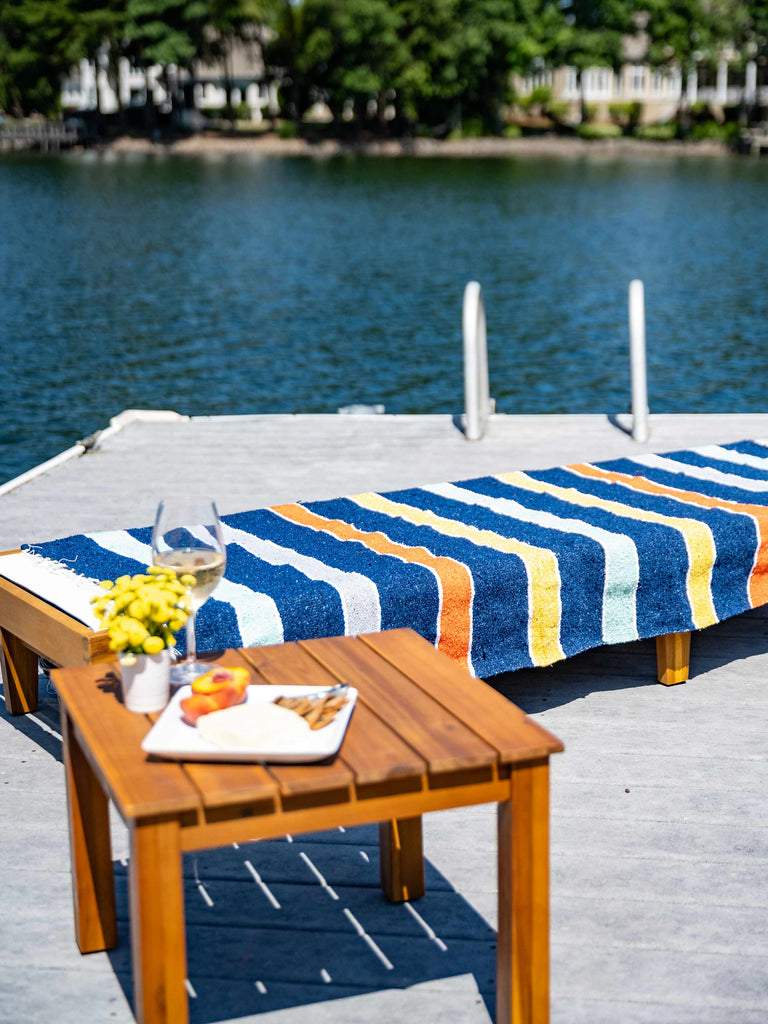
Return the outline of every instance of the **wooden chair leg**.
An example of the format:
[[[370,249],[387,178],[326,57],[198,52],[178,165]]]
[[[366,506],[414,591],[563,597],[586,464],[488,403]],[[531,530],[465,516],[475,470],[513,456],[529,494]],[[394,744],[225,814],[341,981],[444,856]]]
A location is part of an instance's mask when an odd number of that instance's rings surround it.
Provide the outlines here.
[[[113,870],[109,824],[108,800],[80,747],[66,711],[62,711],[63,757],[65,767],[76,940],[82,954],[115,947],[118,941]]]
[[[418,816],[411,818],[403,818],[380,823],[379,827],[380,851],[381,887],[387,898],[394,903],[417,899],[425,894],[425,882],[422,837],[422,817]]]
[[[656,637],[657,661],[657,673],[658,681],[666,685],[673,685],[687,681],[689,676],[691,632],[682,632]]]
[[[538,763],[512,770],[509,800],[498,805],[498,926],[496,1024],[548,1024],[549,1018],[549,767],[546,759]]]
[[[36,710],[38,705],[38,658],[36,653],[30,649],[15,636],[6,630],[0,630],[0,665],[6,703],[9,713],[16,715]]]
[[[188,1024],[188,1010],[185,986],[186,958],[183,883],[179,824],[173,820],[131,824],[131,843],[129,876],[131,941],[134,979],[135,1013],[138,1024]]]

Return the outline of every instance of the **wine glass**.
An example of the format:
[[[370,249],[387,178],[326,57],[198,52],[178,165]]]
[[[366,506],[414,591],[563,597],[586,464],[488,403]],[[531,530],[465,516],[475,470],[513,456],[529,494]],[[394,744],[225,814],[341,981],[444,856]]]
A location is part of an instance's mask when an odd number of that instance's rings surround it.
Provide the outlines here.
[[[188,683],[215,666],[196,660],[195,617],[197,612],[212,593],[224,573],[226,562],[226,551],[221,524],[213,499],[203,496],[185,495],[164,498],[159,505],[152,537],[153,565],[176,572],[180,578],[186,576],[194,578],[186,591],[191,610],[186,623],[187,654],[185,661],[172,667],[171,679],[174,684]]]

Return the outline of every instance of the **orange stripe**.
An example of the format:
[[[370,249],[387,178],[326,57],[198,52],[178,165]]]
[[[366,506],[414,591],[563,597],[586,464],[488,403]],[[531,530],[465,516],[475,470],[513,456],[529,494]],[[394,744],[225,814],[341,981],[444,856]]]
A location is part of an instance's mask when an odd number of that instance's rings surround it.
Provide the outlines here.
[[[768,603],[768,511],[768,507],[742,503],[711,497],[695,492],[661,485],[643,477],[603,470],[589,464],[579,464],[567,467],[587,477],[608,480],[624,484],[632,489],[652,494],[673,497],[704,508],[720,508],[752,517],[757,528],[758,536],[758,549],[756,561],[750,577],[749,586],[749,595],[752,608]]]
[[[467,567],[451,558],[433,555],[425,547],[409,547],[393,541],[380,532],[363,531],[340,520],[326,519],[297,504],[271,507],[272,511],[297,524],[330,534],[344,541],[357,541],[378,554],[395,556],[406,562],[422,565],[434,571],[439,579],[441,590],[438,648],[455,660],[471,668],[469,660],[472,634],[472,612],[473,580]]]

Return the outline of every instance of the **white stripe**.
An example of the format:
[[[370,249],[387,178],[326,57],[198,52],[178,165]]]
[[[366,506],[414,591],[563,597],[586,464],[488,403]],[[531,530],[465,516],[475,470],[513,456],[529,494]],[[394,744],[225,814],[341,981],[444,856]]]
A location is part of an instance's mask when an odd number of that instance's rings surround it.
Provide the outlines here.
[[[231,605],[236,616],[243,646],[281,643],[283,639],[282,623],[275,601],[266,594],[254,591],[243,585],[222,579],[216,589],[216,599]],[[131,558],[148,566],[152,564],[152,553],[151,546],[138,541],[125,531],[109,531],[84,535],[98,545],[116,554]]]
[[[762,457],[741,452],[715,445],[708,445],[693,450],[702,456],[762,470],[768,473],[768,457]]]
[[[605,574],[602,619],[603,639],[605,643],[618,643],[637,639],[636,610],[636,594],[639,581],[639,562],[636,545],[629,537],[611,532],[577,519],[563,518],[545,511],[530,509],[510,499],[487,496],[449,483],[422,489],[455,501],[482,506],[499,514],[562,532],[584,535],[598,542],[605,552]]]
[[[704,480],[749,491],[760,492],[768,492],[768,480],[760,481],[722,472],[710,467],[696,466],[651,454],[634,457],[631,461],[647,467],[687,476],[696,479]]]
[[[0,561],[0,575],[24,587],[94,630],[101,628],[90,603],[90,598],[100,593],[97,581],[76,572],[76,558],[70,564],[47,558],[32,551],[24,551],[1,556]]]
[[[381,608],[378,588],[372,580],[358,572],[346,571],[326,565],[318,559],[298,552],[238,529],[223,524],[224,533],[227,543],[235,543],[256,557],[272,565],[289,565],[311,579],[328,583],[339,593],[344,619],[346,635],[356,635],[367,632],[378,632],[381,628]]]
[[[383,558],[388,557],[396,558],[406,565],[417,565],[428,570],[434,576],[438,597],[438,609],[436,621],[436,631],[435,646],[439,647],[440,635],[440,627],[443,604],[443,589],[439,574],[436,569],[420,562],[409,561],[405,556],[392,552],[382,553],[367,545],[364,539],[352,537],[344,541],[346,543],[359,544],[367,550],[379,555]],[[472,675],[476,676],[471,659],[471,643],[468,659],[468,668]],[[474,602],[474,580],[470,572],[472,591],[472,606]],[[470,638],[472,635],[472,607],[470,607]],[[311,526],[307,529],[322,531],[322,527]],[[318,513],[313,514],[329,523],[329,520]],[[355,496],[349,496],[347,500],[355,501]],[[392,544],[400,544],[396,541],[391,541]],[[270,510],[278,514],[274,508]],[[402,548],[408,545],[401,544]]]

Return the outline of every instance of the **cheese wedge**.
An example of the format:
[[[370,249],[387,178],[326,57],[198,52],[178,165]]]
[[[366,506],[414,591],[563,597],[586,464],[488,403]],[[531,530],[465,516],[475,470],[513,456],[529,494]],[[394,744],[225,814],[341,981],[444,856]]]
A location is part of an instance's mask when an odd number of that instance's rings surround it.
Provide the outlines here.
[[[252,702],[212,712],[199,718],[196,723],[199,734],[209,742],[221,748],[278,750],[283,747],[293,747],[307,740],[311,733],[310,727],[304,718],[294,712],[271,703]]]

